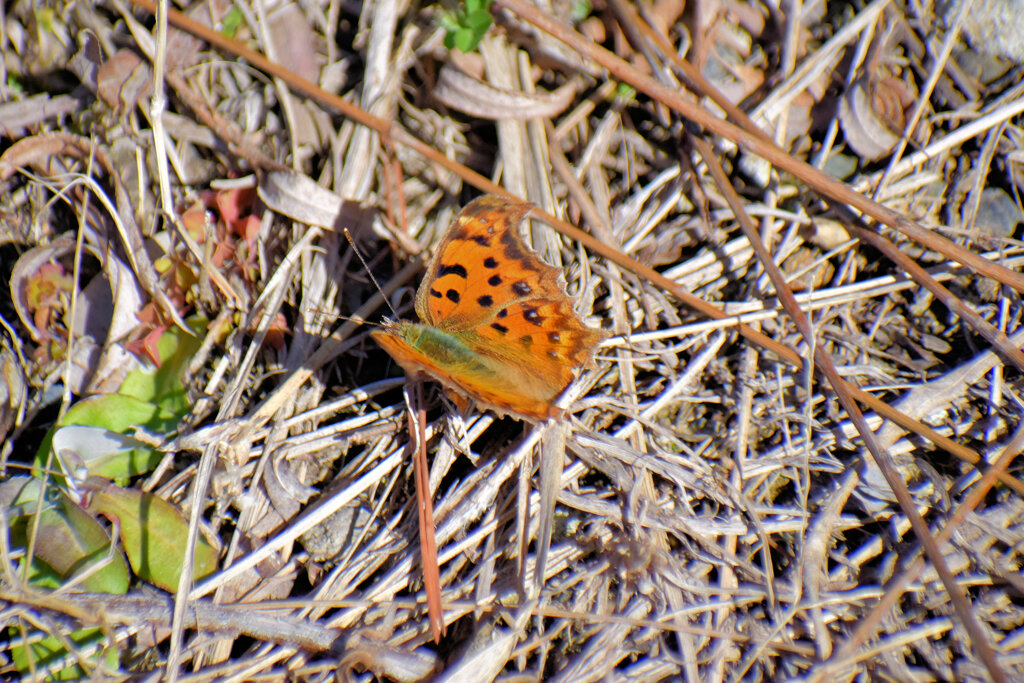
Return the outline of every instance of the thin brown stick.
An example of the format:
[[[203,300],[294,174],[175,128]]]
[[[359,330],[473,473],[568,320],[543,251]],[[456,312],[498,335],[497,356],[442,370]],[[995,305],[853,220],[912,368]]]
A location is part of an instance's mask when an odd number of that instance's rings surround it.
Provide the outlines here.
[[[410,427],[410,443],[415,445],[414,464],[414,475],[416,484],[420,547],[424,587],[427,598],[429,621],[433,639],[437,644],[446,632],[441,597],[440,577],[436,541],[432,497],[429,484],[429,464],[426,451],[426,417],[422,387],[422,379],[418,377],[410,377],[415,411]]]

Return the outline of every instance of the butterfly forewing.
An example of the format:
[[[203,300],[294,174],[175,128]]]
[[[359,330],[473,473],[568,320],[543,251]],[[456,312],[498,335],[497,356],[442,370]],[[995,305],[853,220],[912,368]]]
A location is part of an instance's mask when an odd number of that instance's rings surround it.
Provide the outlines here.
[[[531,208],[530,204],[486,195],[470,203],[459,215],[439,246],[425,278],[417,294],[416,310],[424,322],[447,330],[462,330],[476,328],[492,320],[511,304],[522,300],[558,296],[561,292],[558,280],[560,271],[542,261],[524,245],[519,235],[519,224]]]

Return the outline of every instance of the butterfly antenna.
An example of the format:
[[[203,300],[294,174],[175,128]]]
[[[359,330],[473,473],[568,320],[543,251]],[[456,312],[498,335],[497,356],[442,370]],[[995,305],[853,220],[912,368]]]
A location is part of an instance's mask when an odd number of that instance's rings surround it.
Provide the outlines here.
[[[348,229],[344,227],[343,232],[352,249],[363,266],[367,276],[381,295],[392,314],[395,318],[400,317],[391,304],[389,297],[385,294],[368,265],[367,261],[354,241]]]

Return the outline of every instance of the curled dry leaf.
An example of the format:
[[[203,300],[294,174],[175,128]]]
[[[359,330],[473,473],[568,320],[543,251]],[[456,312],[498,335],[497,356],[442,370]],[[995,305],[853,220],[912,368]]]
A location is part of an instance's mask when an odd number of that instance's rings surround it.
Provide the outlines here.
[[[524,120],[557,116],[569,107],[575,94],[575,85],[569,82],[551,93],[534,94],[497,88],[470,76],[447,64],[441,70],[433,92],[434,97],[450,108],[477,117],[492,120]]]
[[[865,159],[873,161],[881,158],[890,152],[899,141],[906,123],[906,114],[915,99],[906,83],[894,77],[887,76],[880,78],[863,78],[853,83],[841,101],[839,118],[848,143],[855,152]]]
[[[360,533],[382,533],[379,521],[365,505],[352,503],[343,507],[303,534],[299,539],[304,549],[318,562],[334,560],[349,548]],[[393,534],[385,530],[388,540],[392,540]]]
[[[57,135],[41,135],[19,140],[6,149],[0,157],[0,181],[6,181],[20,169],[28,166],[45,164],[54,157],[65,155],[73,155],[77,154],[84,157],[85,153],[66,137]]]
[[[270,171],[263,176],[257,189],[259,198],[268,209],[301,223],[330,230],[340,231],[346,228],[354,235],[362,234],[371,227],[376,216],[376,210],[352,200],[343,199],[333,192],[319,185],[308,176],[290,171]],[[410,254],[418,250],[412,242]]]
[[[66,239],[59,239],[49,245],[29,249],[19,258],[12,271],[11,284],[12,302],[21,321],[36,343],[41,343],[54,336],[49,328],[63,310],[63,302],[69,297],[73,282],[58,261],[73,249],[74,243]]]
[[[70,72],[76,75],[84,86],[94,93],[97,91],[97,75],[102,59],[102,48],[96,33],[89,29],[85,29],[79,34],[80,48],[69,61],[67,67]]]
[[[258,186],[258,194],[261,200],[270,210],[288,217],[298,222],[327,229],[334,229],[341,214],[343,201],[338,195],[319,185],[307,176],[289,171],[272,171],[267,173]]]
[[[1010,179],[1016,187],[1019,192],[1024,192],[1024,148],[1024,143],[1019,143],[1019,147],[1005,155],[1005,161]]]
[[[396,647],[384,642],[369,631],[364,630],[355,632],[346,643],[346,655],[339,664],[338,672],[348,674],[352,669],[359,668],[368,670],[382,678],[386,678],[404,683],[428,679],[440,669],[441,662],[437,654],[424,647],[420,647],[413,649]],[[480,677],[466,680],[491,680]]]
[[[149,66],[134,53],[128,50],[120,50],[100,66],[97,72],[97,95],[116,111],[126,111],[132,109],[144,98],[148,97],[152,91],[152,81]]]
[[[282,453],[272,458],[271,466],[264,469],[264,484],[271,502],[283,519],[290,519],[299,512],[301,506],[318,493],[317,489],[303,483],[289,460],[278,456]]]
[[[109,60],[104,59],[101,45],[93,32],[87,30],[83,35],[82,46],[69,62],[69,69],[78,76],[82,83],[115,111],[128,111],[153,92],[150,67],[135,52],[126,49],[120,50],[111,56]]]
[[[850,234],[841,222],[825,217],[816,217],[812,223],[800,228],[800,236],[825,250],[830,250],[851,239]]]

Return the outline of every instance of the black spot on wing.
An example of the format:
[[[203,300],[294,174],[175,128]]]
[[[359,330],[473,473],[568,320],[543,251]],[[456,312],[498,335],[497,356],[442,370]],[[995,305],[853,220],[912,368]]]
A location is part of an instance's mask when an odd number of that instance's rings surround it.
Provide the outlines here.
[[[448,289],[445,295],[445,297],[454,303],[459,303],[460,299],[460,295],[457,291],[453,289]]]
[[[490,239],[488,237],[481,235],[473,235],[470,239],[474,242],[481,246],[485,247],[489,247],[491,243]]]
[[[467,272],[465,267],[460,264],[441,264],[438,270],[438,278],[448,275],[455,275],[466,280],[467,276]]]
[[[507,309],[501,309],[496,315],[497,318],[502,319],[506,318],[508,314],[508,313]]]
[[[497,260],[492,257],[488,257],[484,260],[483,264],[485,268],[492,269],[497,268],[499,264]]]
[[[443,294],[435,289],[431,288],[429,291],[430,295],[435,298],[442,298]]]
[[[501,284],[503,280],[500,275],[492,275],[488,280],[488,284],[495,287]]]
[[[477,298],[477,303],[481,306],[485,308],[490,308],[494,303],[493,297],[489,295],[484,295]]]
[[[508,328],[500,323],[490,323],[490,327],[494,329],[503,335],[508,332]]]
[[[542,324],[543,320],[535,308],[524,308],[523,313],[523,317],[529,322],[535,325],[539,326]]]

